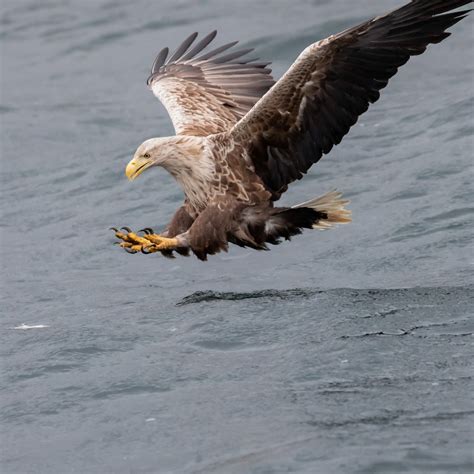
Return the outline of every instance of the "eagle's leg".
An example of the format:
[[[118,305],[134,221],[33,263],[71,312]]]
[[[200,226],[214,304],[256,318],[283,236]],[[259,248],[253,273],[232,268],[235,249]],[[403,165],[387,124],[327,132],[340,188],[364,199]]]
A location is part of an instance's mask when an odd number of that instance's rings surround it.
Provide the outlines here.
[[[129,228],[121,228],[126,231],[126,233],[113,228],[116,237],[121,240],[119,245],[123,248],[132,253],[140,252],[141,251],[145,253],[153,253],[165,250],[175,250],[178,246],[178,242],[176,238],[169,238],[158,235],[159,234],[149,233],[152,229],[145,229],[146,232],[143,236],[131,231]]]
[[[165,231],[161,234],[155,234],[152,228],[146,228],[134,233],[129,227],[123,227],[120,231],[116,228],[112,228],[115,232],[115,236],[120,240],[119,245],[130,253],[138,253],[136,252],[150,253],[161,252],[163,256],[170,258],[174,258],[173,251],[185,256],[189,255],[189,249],[187,244],[182,239],[178,242],[174,237],[184,233],[190,228],[194,221],[187,209],[185,204],[177,210]]]

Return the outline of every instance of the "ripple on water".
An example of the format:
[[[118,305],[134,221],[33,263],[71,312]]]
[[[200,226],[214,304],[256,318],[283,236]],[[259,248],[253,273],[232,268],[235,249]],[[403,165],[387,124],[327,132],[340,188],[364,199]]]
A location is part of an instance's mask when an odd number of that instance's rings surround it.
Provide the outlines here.
[[[442,232],[446,232],[446,237],[449,241],[450,232],[454,230],[460,230],[469,228],[471,224],[470,220],[464,218],[474,213],[474,208],[460,208],[440,213],[436,215],[427,217],[417,222],[410,223],[396,230],[393,235],[389,240],[393,242],[398,242]]]
[[[122,384],[114,384],[104,390],[97,390],[92,393],[91,398],[98,399],[112,399],[127,396],[142,395],[168,392],[172,389],[166,386],[161,386],[150,384],[133,384],[124,383]]]
[[[194,345],[205,349],[221,351],[225,351],[244,350],[248,348],[248,347],[244,341],[220,340],[201,340],[193,342]]]
[[[388,202],[404,200],[416,199],[427,196],[429,194],[428,191],[429,190],[405,191],[405,190],[401,192],[398,192],[388,199]]]
[[[137,27],[124,29],[120,31],[109,32],[98,35],[90,40],[79,43],[63,50],[60,54],[60,56],[68,56],[73,53],[95,51],[106,46],[110,43],[114,43],[134,35],[141,34],[147,30],[161,30],[194,23],[198,18],[194,18],[192,19],[187,19],[163,21],[151,21]]]
[[[16,109],[13,107],[12,106],[0,105],[0,114],[7,114],[15,111]]]
[[[65,373],[79,369],[81,366],[81,364],[73,363],[58,363],[54,364],[47,364],[28,371],[19,371],[13,375],[9,376],[9,382],[14,383],[49,375],[49,374],[60,373]]]

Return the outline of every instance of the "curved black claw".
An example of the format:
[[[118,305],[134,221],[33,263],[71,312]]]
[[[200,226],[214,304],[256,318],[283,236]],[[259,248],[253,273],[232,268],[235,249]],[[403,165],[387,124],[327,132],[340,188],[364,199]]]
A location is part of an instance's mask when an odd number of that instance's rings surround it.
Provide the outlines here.
[[[133,250],[126,247],[124,247],[125,251],[130,254],[135,254],[138,252],[135,250]]]
[[[154,234],[154,232],[152,228],[145,228],[143,229],[142,229],[138,232],[143,232],[148,235],[153,234]]]
[[[112,228],[109,228],[109,230],[113,230],[114,232],[118,232],[118,229],[114,227],[110,227]]]
[[[128,227],[122,227],[121,230],[125,230],[126,232],[130,233],[133,231]]]
[[[142,253],[147,255],[153,253],[146,250],[155,246],[154,245],[150,245],[150,246],[140,248]]]

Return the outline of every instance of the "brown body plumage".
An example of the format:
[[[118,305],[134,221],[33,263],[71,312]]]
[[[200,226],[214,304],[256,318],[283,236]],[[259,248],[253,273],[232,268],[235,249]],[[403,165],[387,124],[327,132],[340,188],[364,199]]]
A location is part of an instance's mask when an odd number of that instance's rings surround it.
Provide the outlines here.
[[[191,250],[201,259],[227,248],[228,242],[261,250],[299,233],[306,228],[329,228],[336,224],[350,222],[350,212],[343,207],[347,204],[336,191],[291,208],[281,208],[274,205],[291,182],[302,178],[309,168],[341,141],[358,119],[378,97],[389,80],[411,56],[423,53],[430,43],[438,43],[450,35],[445,31],[464,17],[468,11],[451,11],[473,0],[413,0],[408,5],[314,44],[305,49],[283,77],[275,84],[267,64],[243,58],[251,50],[229,51],[236,43],[230,43],[207,53],[201,54],[215,36],[215,31],[195,44],[197,34],[190,35],[167,61],[167,48],[160,53],[154,63],[148,85],[168,110],[176,130],[176,137],[150,139],[141,144],[125,173],[132,180],[150,166],[162,166],[174,176],[183,189],[185,201],[163,233],[157,236],[149,231],[143,235],[116,233],[123,241],[121,245],[130,251],[160,252],[170,257],[174,251],[186,255]]]

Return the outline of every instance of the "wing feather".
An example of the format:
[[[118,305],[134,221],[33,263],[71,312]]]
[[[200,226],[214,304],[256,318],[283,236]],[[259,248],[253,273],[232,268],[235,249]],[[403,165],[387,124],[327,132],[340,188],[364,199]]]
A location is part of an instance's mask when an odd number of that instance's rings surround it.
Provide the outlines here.
[[[202,53],[216,37],[217,32],[213,31],[195,44],[198,33],[194,33],[185,39],[168,60],[168,48],[163,49],[158,55],[152,67],[152,72],[147,82],[155,95],[164,105],[172,119],[177,135],[208,135],[227,131],[241,119],[274,84],[268,62],[257,62],[258,58],[252,59],[245,57],[253,49],[232,50],[238,41],[225,44],[206,53]]]
[[[288,71],[277,83],[230,132],[230,136],[246,148],[248,157],[256,171],[277,200],[292,181],[302,178],[309,168],[341,141],[358,119],[380,96],[380,92],[388,83],[390,78],[414,55],[422,54],[430,43],[438,43],[451,34],[445,31],[466,16],[468,11],[451,11],[472,2],[472,0],[412,0],[409,4],[383,16],[378,17],[314,44],[305,49]]]
[[[181,44],[170,58],[168,63],[172,63],[178,61],[186,52],[197,37],[199,33],[195,32],[194,32],[184,40],[182,44]]]
[[[235,41],[228,43],[217,48],[197,58],[198,61],[206,61],[219,54],[229,49],[238,44],[238,41]]]
[[[194,57],[198,54],[210,44],[216,36],[217,34],[217,30],[214,30],[201,40],[184,56],[183,55],[182,61],[185,61]]]
[[[169,48],[165,47],[167,48],[162,49],[156,58],[153,64],[151,69],[151,73],[153,74],[159,71],[160,67],[163,66],[169,53]]]

